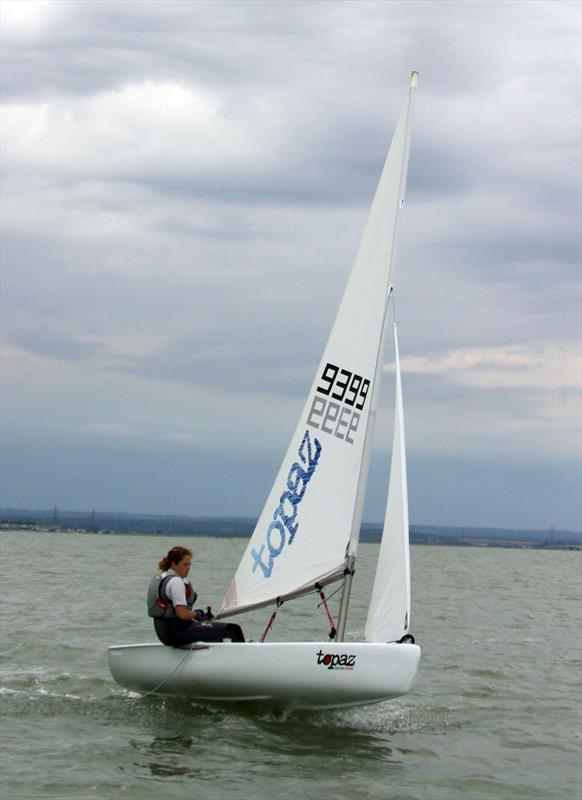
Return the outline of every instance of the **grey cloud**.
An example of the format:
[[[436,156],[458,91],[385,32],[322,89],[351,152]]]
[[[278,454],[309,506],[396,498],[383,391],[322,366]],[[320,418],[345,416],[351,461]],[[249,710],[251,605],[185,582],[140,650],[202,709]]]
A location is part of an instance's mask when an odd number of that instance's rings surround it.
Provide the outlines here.
[[[67,336],[66,334],[47,329],[42,323],[32,329],[19,331],[12,338],[12,344],[35,355],[47,356],[51,358],[84,361],[95,357],[104,352],[104,347],[99,343],[95,343],[79,341],[74,335]]]
[[[403,355],[437,355],[450,349],[527,344],[551,339],[579,342],[579,147],[574,131],[579,110],[579,7],[571,3],[441,2],[310,3],[97,2],[45,4],[39,22],[26,33],[3,26],[3,98],[8,110],[22,104],[75,120],[83,103],[131,85],[165,83],[205,91],[216,101],[216,117],[203,153],[197,138],[173,137],[184,122],[177,117],[165,131],[157,107],[145,108],[138,124],[113,110],[110,124],[129,148],[123,159],[100,141],[94,116],[60,130],[72,138],[39,155],[33,142],[16,163],[7,149],[3,156],[3,272],[6,341],[30,352],[71,361],[113,378],[136,377],[167,383],[170,397],[176,384],[232,392],[233,402],[250,387],[264,398],[300,397],[310,381],[341,294],[412,66],[421,69],[406,212],[401,233],[397,281]],[[407,375],[409,403],[420,427],[439,404],[494,420],[537,413],[537,400],[523,391],[481,391],[458,386],[447,376]],[[418,498],[431,482],[418,476],[435,455],[418,446],[412,480]],[[440,523],[436,492],[419,521]],[[523,437],[514,430],[515,465],[507,471],[515,480]],[[211,134],[233,129],[237,135],[215,147]],[[448,452],[451,473],[457,481],[463,469]],[[216,424],[216,446],[231,450]],[[219,496],[202,512],[221,513]],[[462,483],[473,500],[478,481]],[[154,156],[139,145],[152,139]],[[557,509],[565,493],[555,491]],[[458,434],[450,418],[451,441]]]

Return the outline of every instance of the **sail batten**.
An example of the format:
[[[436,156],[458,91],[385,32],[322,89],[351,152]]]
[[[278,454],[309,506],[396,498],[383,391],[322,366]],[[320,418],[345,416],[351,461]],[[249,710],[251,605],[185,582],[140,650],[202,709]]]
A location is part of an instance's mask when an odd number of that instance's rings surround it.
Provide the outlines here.
[[[370,452],[370,442],[375,413],[373,402],[379,379],[385,314],[406,176],[415,81],[411,80],[358,250],[331,333],[301,416],[266,503],[218,614],[222,617],[274,603],[278,599],[295,597],[342,576],[346,555],[356,553]]]

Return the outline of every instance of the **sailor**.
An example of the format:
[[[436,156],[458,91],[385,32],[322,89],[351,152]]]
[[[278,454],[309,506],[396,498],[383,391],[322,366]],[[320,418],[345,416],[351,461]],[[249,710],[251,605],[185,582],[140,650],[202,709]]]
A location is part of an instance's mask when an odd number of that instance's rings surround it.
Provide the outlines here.
[[[158,565],[159,572],[152,578],[148,591],[147,603],[149,616],[153,617],[156,634],[162,643],[169,646],[183,646],[197,641],[206,642],[219,642],[227,640],[234,642],[245,642],[241,628],[237,624],[216,622],[209,607],[206,612],[200,609],[193,609],[197,596],[188,577],[192,562],[192,551],[186,547],[177,546],[170,549],[166,556],[161,559]]]

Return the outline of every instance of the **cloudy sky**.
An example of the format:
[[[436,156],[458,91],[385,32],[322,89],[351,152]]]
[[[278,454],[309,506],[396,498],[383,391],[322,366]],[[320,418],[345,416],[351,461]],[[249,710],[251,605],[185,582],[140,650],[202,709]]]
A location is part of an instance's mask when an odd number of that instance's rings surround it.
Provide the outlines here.
[[[258,516],[297,420],[343,291],[411,70],[419,70],[407,204],[400,237],[397,304],[409,453],[411,522],[418,524],[582,529],[580,501],[581,417],[580,177],[581,5],[570,1],[445,2],[219,2],[2,1],[2,506],[167,513]],[[382,519],[390,435],[390,360],[365,518]]]

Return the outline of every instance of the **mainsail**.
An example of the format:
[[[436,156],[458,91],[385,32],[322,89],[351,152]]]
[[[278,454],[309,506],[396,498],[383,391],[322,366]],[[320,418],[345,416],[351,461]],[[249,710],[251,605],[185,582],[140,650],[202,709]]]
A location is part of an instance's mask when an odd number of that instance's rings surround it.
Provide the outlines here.
[[[397,641],[408,631],[410,623],[410,589],[409,534],[406,457],[402,395],[397,333],[395,324],[394,329],[396,385],[395,413],[389,489],[382,540],[370,605],[365,630],[365,637],[368,642],[386,642]]]
[[[370,448],[364,447],[378,370],[397,234],[400,211],[403,207],[410,139],[410,125],[417,74],[413,73],[363,235],[331,333],[304,408],[268,499],[218,614],[223,617],[294,597],[342,577],[347,549],[354,554],[361,520],[363,491]]]

